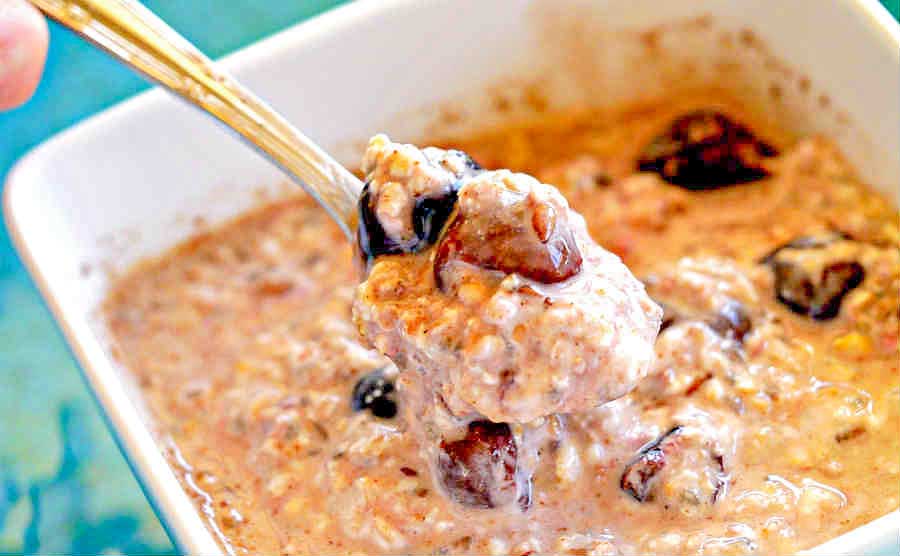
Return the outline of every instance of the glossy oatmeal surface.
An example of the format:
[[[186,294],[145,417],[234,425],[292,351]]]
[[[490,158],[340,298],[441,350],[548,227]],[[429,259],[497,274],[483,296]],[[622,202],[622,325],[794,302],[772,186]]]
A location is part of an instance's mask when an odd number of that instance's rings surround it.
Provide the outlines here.
[[[274,554],[788,554],[820,543],[898,507],[900,402],[898,343],[900,261],[897,208],[860,182],[827,138],[793,138],[754,122],[752,116],[719,94],[706,93],[613,111],[548,115],[522,125],[439,144],[464,150],[485,168],[511,168],[558,186],[597,242],[620,256],[666,311],[650,375],[631,394],[591,411],[542,418],[534,423],[532,500],[527,510],[471,508],[447,497],[404,420],[404,398],[394,365],[362,344],[351,318],[351,303],[359,276],[352,248],[322,210],[302,196],[261,208],[138,267],[119,279],[104,308],[116,355],[141,385],[176,472],[227,552]],[[715,153],[678,150],[679,118],[693,114],[707,130],[721,122],[712,112],[744,125],[745,132],[725,134],[736,148]],[[724,159],[742,183],[720,187],[696,177],[691,155]],[[474,444],[505,450],[490,439],[496,427],[479,425],[472,434]],[[448,448],[452,460],[469,452]]]

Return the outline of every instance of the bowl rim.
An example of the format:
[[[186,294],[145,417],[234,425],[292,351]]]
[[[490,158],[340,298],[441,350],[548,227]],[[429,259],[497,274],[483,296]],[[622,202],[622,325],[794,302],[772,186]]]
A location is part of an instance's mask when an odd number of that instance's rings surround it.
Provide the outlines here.
[[[131,114],[150,109],[156,104],[169,101],[169,94],[156,86],[101,111],[54,135],[29,151],[19,159],[8,173],[3,193],[3,215],[12,242],[63,335],[70,354],[74,356],[81,375],[118,447],[150,504],[179,553],[192,554],[222,554],[223,550],[200,517],[200,513],[174,475],[156,440],[131,403],[116,403],[111,394],[119,394],[122,388],[99,376],[98,364],[112,369],[112,362],[98,346],[83,342],[77,331],[81,324],[73,322],[52,291],[49,277],[34,255],[22,232],[16,205],[19,192],[39,177],[35,174],[45,158],[52,158],[53,153],[107,128],[116,126]],[[218,60],[228,71],[236,71],[331,33],[373,14],[419,3],[415,0],[359,0],[339,5],[244,47]],[[900,510],[896,510],[802,553],[810,556],[841,553],[851,554],[862,547],[877,549],[884,533],[900,529]],[[900,25],[878,0],[835,0],[865,14],[868,22],[886,48],[900,50]],[[162,481],[158,474],[171,473],[174,483]]]

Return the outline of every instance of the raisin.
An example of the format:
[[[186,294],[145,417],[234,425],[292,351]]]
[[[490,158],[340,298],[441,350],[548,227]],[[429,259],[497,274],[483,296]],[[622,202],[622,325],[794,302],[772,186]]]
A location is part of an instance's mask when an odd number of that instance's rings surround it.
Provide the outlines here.
[[[855,261],[841,261],[830,264],[823,269],[820,287],[821,296],[820,303],[814,305],[811,309],[810,315],[815,319],[822,320],[834,318],[839,313],[842,300],[847,293],[861,284],[865,277],[865,269],[861,264]]]
[[[715,315],[708,321],[708,325],[718,334],[723,337],[732,339],[738,342],[742,342],[745,336],[752,329],[752,322],[744,305],[736,300],[730,300],[719,308]]]
[[[374,212],[374,207],[368,182],[362,190],[358,206],[359,216],[357,235],[358,246],[361,254],[367,259],[386,254],[397,254],[405,252],[405,246],[398,244],[388,237]]]
[[[438,246],[434,266],[437,283],[444,289],[441,271],[448,262],[458,260],[489,270],[496,270],[508,274],[514,273],[541,283],[554,283],[564,281],[581,271],[582,256],[566,219],[556,214],[556,210],[546,201],[504,190],[490,193],[498,197],[487,201],[503,207],[497,211],[485,210],[484,214],[458,215],[449,226]]]
[[[375,417],[390,419],[397,415],[397,405],[393,398],[395,388],[393,383],[385,377],[382,369],[378,369],[363,376],[354,386],[351,399],[351,407],[353,411],[369,410]]]
[[[517,448],[508,424],[482,420],[469,423],[465,438],[451,442],[441,441],[438,459],[439,479],[448,496],[457,503],[473,508],[492,508],[504,505],[518,499],[516,478]]]
[[[455,207],[457,196],[458,183],[454,185],[443,197],[424,197],[416,200],[413,211],[413,222],[414,236],[407,241],[397,241],[387,235],[374,212],[374,202],[367,183],[360,196],[359,207],[359,221],[357,235],[359,250],[364,259],[368,260],[383,255],[391,255],[418,252],[434,244]]]
[[[636,456],[626,465],[620,480],[620,488],[638,502],[651,502],[658,498],[666,509],[680,505],[683,511],[686,504],[694,507],[709,506],[716,503],[726,488],[727,482],[724,457],[709,437],[696,431],[689,434],[684,426],[676,425],[640,450]],[[690,470],[691,481],[685,482],[682,470]],[[657,485],[666,480],[672,480],[662,488]],[[676,471],[668,471],[674,467]]]
[[[820,250],[824,258],[828,257],[828,248],[840,241],[845,241],[845,237],[836,233],[823,236],[810,236],[799,238],[779,247],[759,261],[771,267],[774,279],[774,287],[777,300],[794,312],[818,320],[828,320],[836,317],[840,311],[841,304],[846,294],[861,284],[865,278],[865,269],[859,262],[851,260],[842,260],[828,261],[817,274],[790,257],[791,252],[807,250]]]
[[[675,426],[639,451],[638,455],[626,465],[620,480],[620,488],[639,502],[644,502],[652,499],[652,479],[666,466],[666,451],[673,449],[677,441],[676,437],[682,427]]]
[[[416,201],[413,213],[413,224],[415,234],[419,241],[416,246],[416,251],[431,245],[437,242],[440,234],[453,211],[457,200],[457,191],[454,189],[445,196],[438,198],[423,198]]]
[[[747,128],[721,113],[710,110],[699,110],[685,115],[672,122],[667,130],[652,141],[641,154],[637,164],[640,171],[655,172],[669,183],[691,190],[706,190],[715,189],[729,185],[755,181],[770,175],[762,163],[763,159],[779,154],[775,148],[759,139]]]

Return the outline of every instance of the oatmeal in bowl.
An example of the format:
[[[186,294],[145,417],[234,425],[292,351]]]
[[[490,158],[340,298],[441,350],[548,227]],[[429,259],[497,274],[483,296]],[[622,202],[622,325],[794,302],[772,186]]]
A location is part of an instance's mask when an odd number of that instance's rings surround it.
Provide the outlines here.
[[[716,554],[795,553],[898,508],[898,497],[883,487],[898,482],[897,354],[900,259],[896,206],[861,182],[829,139],[797,138],[756,124],[751,110],[728,98],[706,93],[619,109],[549,114],[525,124],[452,139],[422,150],[376,137],[363,164],[369,187],[362,200],[360,245],[353,249],[309,198],[300,197],[265,206],[137,268],[119,281],[104,309],[123,364],[137,375],[154,414],[173,442],[181,472],[230,551],[301,554]],[[524,175],[502,170],[524,149],[531,153]],[[472,206],[513,208],[482,223]],[[508,242],[510,227],[529,235]]]

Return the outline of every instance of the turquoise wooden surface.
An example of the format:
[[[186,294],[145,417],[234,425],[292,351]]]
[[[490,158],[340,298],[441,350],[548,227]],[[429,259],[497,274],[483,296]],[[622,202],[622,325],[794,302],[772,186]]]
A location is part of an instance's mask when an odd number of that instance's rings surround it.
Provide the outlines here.
[[[166,554],[175,550],[116,447],[60,335],[10,245],[5,227],[0,226],[0,553],[135,554]],[[146,87],[141,80],[55,25],[51,32],[51,50],[45,78],[35,98],[26,107],[0,116],[0,184],[15,159],[50,135]],[[221,55],[340,3],[343,0],[146,0],[146,4],[212,56]],[[883,0],[896,18],[900,12],[900,0]]]

